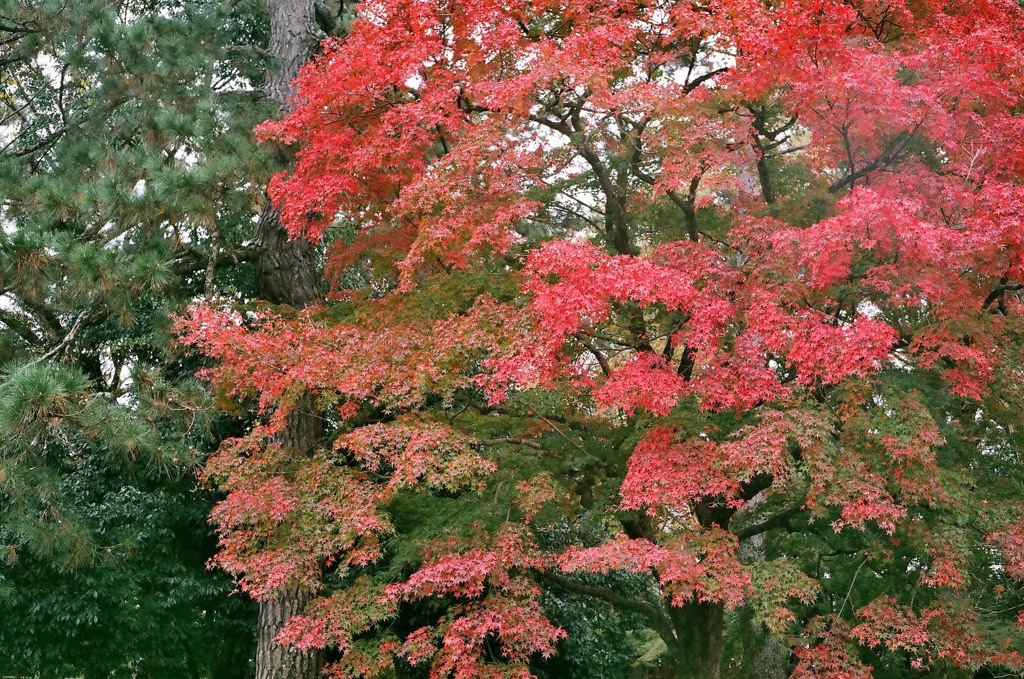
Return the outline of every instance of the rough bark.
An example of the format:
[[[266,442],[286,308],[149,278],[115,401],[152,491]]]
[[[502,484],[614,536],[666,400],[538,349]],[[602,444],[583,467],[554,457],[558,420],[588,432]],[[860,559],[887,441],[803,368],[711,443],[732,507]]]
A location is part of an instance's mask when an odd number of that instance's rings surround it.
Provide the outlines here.
[[[268,206],[262,212],[257,231],[257,255],[255,260],[260,294],[273,303],[290,305],[297,308],[306,307],[320,298],[319,283],[320,279],[315,247],[303,238],[291,239],[279,220],[277,211]],[[265,88],[266,96],[276,102],[282,111],[287,110],[292,92],[291,83],[301,67],[311,58],[317,43],[317,37],[313,20],[314,4],[313,0],[267,0],[271,26],[270,52],[275,58],[278,67],[269,72]],[[300,447],[306,443],[301,435],[285,442]],[[289,432],[284,437],[295,437],[298,432]]]
[[[256,267],[260,294],[269,301],[301,308],[315,301],[319,295],[319,279],[315,248],[306,239],[290,237],[280,223],[277,213],[268,205],[261,216],[256,239],[257,249]],[[267,77],[264,92],[267,97],[278,104],[282,111],[287,110],[293,92],[291,83],[301,68],[311,57],[318,42],[318,36],[315,21],[315,4],[313,0],[266,0],[271,28],[268,51],[275,61]]]
[[[277,212],[267,205],[259,221],[256,240],[256,268],[259,294],[269,301],[299,308],[311,305],[319,296],[319,274],[315,248],[303,238],[291,239],[279,221]],[[310,59],[318,42],[314,0],[267,0],[270,28],[269,52],[275,62],[268,73],[264,94],[286,111],[293,93],[291,83],[301,67]],[[303,611],[310,597],[310,593],[297,588],[280,590],[260,605],[258,642],[256,662],[256,679],[313,679],[319,676],[325,659],[322,651],[288,648],[276,643],[275,638],[289,618]],[[321,421],[312,410],[312,404],[303,400],[298,404],[282,435],[282,442],[302,454],[312,453],[324,433]]]
[[[315,0],[266,0],[270,26],[269,53],[276,63],[272,65],[264,87],[265,95],[283,108],[287,108],[289,100],[293,93],[291,83],[303,65],[310,60],[319,40],[319,35],[315,20]]]
[[[764,630],[758,630],[761,642],[757,647],[751,664],[750,679],[785,679],[789,674],[788,664],[786,660],[787,651],[776,641],[766,635]]]
[[[258,255],[255,261],[258,292],[261,298],[276,304],[284,304],[299,308],[305,307],[316,301],[320,295],[320,277],[317,264],[317,255],[314,246],[303,238],[291,239],[279,222],[277,212],[268,204],[264,209],[257,230],[256,244]]]
[[[283,622],[302,611],[309,599],[308,593],[298,589],[289,589],[280,591],[270,599],[261,603],[259,614],[259,631],[256,664],[256,679],[293,679],[318,677],[324,660],[321,653],[301,650],[280,645],[273,641]]]

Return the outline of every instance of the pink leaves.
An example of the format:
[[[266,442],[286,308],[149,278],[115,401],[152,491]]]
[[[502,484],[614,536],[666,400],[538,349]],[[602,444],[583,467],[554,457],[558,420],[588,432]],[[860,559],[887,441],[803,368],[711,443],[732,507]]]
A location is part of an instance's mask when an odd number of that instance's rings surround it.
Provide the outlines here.
[[[691,351],[700,349],[706,363],[699,364],[690,392],[704,396],[706,408],[747,407],[761,400],[770,401],[787,393],[768,364],[767,351],[786,358],[797,370],[797,382],[807,385],[816,379],[830,385],[850,375],[864,375],[880,370],[896,337],[889,326],[867,318],[844,326],[816,312],[788,313],[775,305],[753,304],[746,312],[749,326],[730,353],[719,353],[718,344],[730,321],[738,316],[737,302],[727,302],[724,286],[737,284],[724,265],[694,246],[678,253],[664,247],[656,256],[670,267],[643,257],[605,255],[594,246],[580,243],[560,242],[542,246],[527,260],[527,290],[534,294],[531,305],[541,330],[550,337],[563,339],[609,322],[620,305],[634,304],[642,310],[655,305],[667,312],[685,313],[687,322],[673,337],[686,342]],[[605,382],[594,391],[600,405],[622,407],[628,414],[640,408],[664,416],[687,390],[686,380],[669,369],[665,358],[649,353],[615,366]],[[717,393],[718,384],[726,387],[729,395]]]
[[[929,368],[941,364],[945,358],[952,365],[943,369],[943,375],[950,386],[950,393],[977,400],[984,396],[993,377],[994,369],[995,347],[974,344],[970,337],[957,336],[938,325],[921,331],[911,347],[919,353],[921,367]]]
[[[849,637],[849,629],[844,622],[835,621],[829,630],[824,632],[819,643],[813,646],[801,646],[794,648],[794,653],[799,660],[796,667],[791,675],[792,679],[872,679],[872,670],[859,659],[856,648]]]
[[[898,337],[894,329],[887,324],[871,319],[858,319],[847,325],[834,324],[828,319],[812,312],[804,316],[795,315],[778,319],[777,324],[765,328],[767,345],[785,357],[795,369],[797,382],[806,385],[818,380],[825,384],[835,384],[850,376],[866,377],[882,369]],[[761,315],[762,320],[770,317],[770,311]]]
[[[1024,580],[1024,523],[1018,519],[1013,524],[1002,530],[995,532],[988,537],[989,541],[995,544],[1002,550],[1007,574],[1019,580]]]
[[[552,625],[544,615],[538,602],[532,598],[522,601],[500,596],[489,596],[480,602],[463,606],[456,618],[443,626],[443,635],[440,650],[432,668],[431,677],[444,677],[451,676],[455,679],[467,679],[479,677],[518,677],[526,679],[532,676],[525,665],[534,654],[546,658],[554,655],[557,642],[566,636],[565,631]],[[493,637],[500,645],[505,665],[492,665],[483,661],[485,640]]]
[[[663,604],[753,603],[761,619],[782,632],[816,593],[815,582],[780,561],[744,569],[729,522],[764,496],[792,490],[801,529],[879,531],[919,557],[914,572],[933,599],[971,583],[960,558],[914,532],[972,503],[974,472],[943,461],[941,428],[958,429],[977,407],[996,440],[1012,436],[985,402],[992,381],[1018,379],[1005,355],[1017,346],[1024,272],[1024,155],[1020,148],[1024,19],[1010,1],[724,0],[709,2],[451,1],[377,0],[364,4],[347,40],[327,42],[323,56],[303,71],[294,113],[261,129],[264,136],[297,147],[295,172],[275,178],[271,191],[292,234],[316,238],[340,215],[361,229],[355,241],[330,255],[332,279],[370,280],[360,290],[337,293],[346,303],[302,313],[239,314],[198,307],[179,326],[185,340],[218,362],[204,373],[222,396],[253,400],[263,425],[223,447],[207,470],[228,494],[214,513],[223,542],[219,562],[256,596],[295,583],[312,586],[324,566],[351,575],[385,555],[389,502],[409,490],[472,491],[492,472],[519,498],[498,536],[472,525],[473,540],[433,549],[414,573],[360,599],[361,584],[312,608],[290,628],[285,639],[304,646],[336,645],[367,675],[397,653],[415,664],[433,661],[433,677],[528,676],[530,655],[551,655],[564,633],[544,618],[537,575],[628,571],[652,575]],[[885,597],[859,611],[852,631],[839,621],[798,648],[797,679],[869,678],[854,643],[914,656],[915,668],[945,657],[965,666],[984,656],[976,639],[951,633],[953,616],[932,608],[917,611]],[[643,511],[650,539],[615,538],[544,553],[529,537],[540,507],[578,519],[573,485],[502,448],[491,457],[475,428],[541,455],[561,455],[622,500],[602,521],[621,526],[616,510]],[[334,447],[303,456],[274,440],[305,394],[331,419]],[[443,601],[433,624],[359,654],[357,637],[409,601]],[[1011,527],[990,534],[1008,576],[1024,575],[1024,536]],[[759,170],[778,180],[777,201],[762,206],[735,186]],[[965,459],[989,443],[968,425],[955,434]],[[538,403],[565,417],[556,426],[533,407]],[[902,392],[911,380],[928,393],[920,399]],[[961,409],[950,395],[979,401]]]
[[[812,488],[808,495],[808,506],[812,509],[822,504],[839,508],[839,518],[832,522],[832,528],[837,532],[846,527],[863,530],[870,521],[891,535],[907,514],[907,510],[889,491],[889,478],[871,469],[866,462],[850,451],[843,450],[832,458],[811,461]]]
[[[650,353],[640,355],[617,368],[601,386],[594,390],[594,398],[599,405],[622,408],[628,416],[641,409],[657,416],[666,416],[677,403],[686,383],[684,378],[668,367],[664,358]]]
[[[643,308],[658,303],[670,310],[688,311],[700,295],[694,287],[695,277],[677,269],[660,266],[643,257],[609,256],[595,246],[585,243],[566,241],[555,241],[543,245],[530,255],[526,263],[528,275],[524,288],[534,296],[530,307],[539,315],[541,328],[555,336],[567,337],[586,327],[596,326],[607,319],[614,303],[634,302]]]
[[[941,662],[973,671],[986,664],[998,665],[1017,670],[1023,665],[1019,653],[989,644],[977,628],[977,613],[955,600],[939,600],[935,605],[916,612],[912,607],[903,605],[891,596],[881,596],[856,612],[861,622],[850,630],[850,636],[869,648],[882,646],[891,652],[901,652],[913,658],[911,662],[916,669],[926,669],[936,663]]]
[[[693,600],[703,603],[722,602],[731,608],[739,605],[744,601],[750,582],[749,576],[741,567],[735,553],[738,544],[733,536],[720,529],[708,529],[662,546],[643,539],[631,539],[621,536],[609,543],[597,547],[585,548],[572,547],[561,556],[558,564],[565,573],[580,572],[599,573],[617,570],[654,573],[672,605],[681,606]]]
[[[334,647],[346,651],[350,649],[355,638],[379,623],[392,617],[395,613],[395,606],[384,597],[381,588],[374,586],[368,577],[362,576],[345,588],[315,602],[308,613],[292,617],[277,638],[278,643],[293,645],[302,649]]]
[[[714,347],[703,355],[698,354],[698,360],[689,389],[701,398],[701,407],[706,410],[728,410],[743,411],[764,403],[783,401],[792,394],[792,388],[780,381],[776,366],[772,366],[765,343],[758,333],[749,331],[742,333],[736,338],[730,351]]]
[[[217,565],[241,577],[240,588],[261,600],[282,587],[301,586],[308,589],[318,589],[321,564],[327,562],[340,567],[367,565],[380,557],[378,538],[392,530],[389,521],[378,510],[384,496],[359,473],[334,471],[331,465],[315,459],[302,464],[287,483],[274,469],[245,469],[236,463],[238,471],[222,481],[220,486],[231,491],[214,509],[212,517],[220,537],[220,551],[214,560]],[[278,489],[268,497],[252,494],[249,487]]]
[[[718,498],[729,505],[740,506],[749,499],[741,496],[743,484],[759,475],[766,475],[782,485],[793,471],[794,461],[790,452],[790,442],[798,443],[805,452],[821,446],[821,440],[829,435],[831,429],[812,414],[793,410],[789,411],[766,411],[760,423],[740,430],[730,439],[720,443],[697,437],[681,440],[675,431],[667,427],[653,427],[638,444],[629,460],[626,475],[620,490],[623,507],[627,509],[646,509],[653,514],[660,506],[685,511],[691,502],[703,498]]]
[[[675,434],[671,429],[660,427],[650,430],[637,446],[629,460],[627,473],[620,490],[623,507],[627,509],[654,508],[661,506],[685,508],[691,500],[704,496],[731,495],[738,490],[740,482],[723,462],[719,447],[712,442],[698,439],[676,444]]]
[[[499,540],[492,550],[476,549],[444,556],[423,566],[402,585],[390,587],[389,592],[393,597],[418,598],[448,594],[458,598],[472,599],[481,596],[488,585],[505,591],[512,586],[508,570],[524,563],[530,563],[533,559],[524,559],[519,540],[510,534]]]
[[[417,630],[407,640],[402,652],[416,665],[436,653],[431,672],[431,677],[530,677],[525,665],[534,654],[547,658],[554,654],[556,642],[565,637],[565,631],[552,625],[544,615],[539,603],[540,589],[530,580],[517,573],[523,568],[545,568],[546,560],[537,553],[525,533],[510,530],[494,536],[489,545],[443,555],[425,564],[404,583],[390,586],[387,591],[390,600],[449,596],[460,602],[439,625],[436,633],[429,636],[426,628]],[[486,662],[484,650],[488,640],[498,641],[505,664],[499,665]],[[440,647],[434,646],[433,636],[440,637]]]
[[[429,488],[452,490],[473,483],[496,469],[494,463],[483,458],[472,449],[472,441],[442,425],[409,423],[400,425],[376,424],[361,427],[337,439],[334,447],[349,450],[364,468],[377,473],[383,473],[382,466],[391,469],[388,486],[392,488],[410,487],[421,481]]]

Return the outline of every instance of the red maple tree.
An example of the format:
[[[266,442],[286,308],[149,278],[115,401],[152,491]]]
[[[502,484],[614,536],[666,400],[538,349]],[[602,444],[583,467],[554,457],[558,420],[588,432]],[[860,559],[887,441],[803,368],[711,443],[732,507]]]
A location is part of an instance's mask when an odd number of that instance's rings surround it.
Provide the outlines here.
[[[293,236],[318,239],[335,224],[355,224],[357,234],[332,244],[327,264],[334,289],[319,309],[240,312],[197,306],[180,324],[184,339],[216,361],[204,374],[229,397],[256,402],[262,422],[243,438],[226,442],[207,472],[229,494],[213,514],[223,540],[217,561],[257,598],[289,583],[318,588],[326,569],[342,584],[293,621],[282,638],[297,645],[340,648],[335,676],[373,676],[402,658],[440,677],[528,676],[531,657],[552,655],[565,633],[544,616],[542,588],[562,586],[640,613],[660,636],[677,677],[720,677],[726,612],[744,606],[795,646],[797,677],[861,677],[880,653],[902,654],[909,667],[1024,667],[1012,623],[981,622],[978,592],[1006,601],[1024,560],[1014,422],[1020,418],[1024,271],[1024,12],[1009,0],[365,0],[347,38],[329,42],[299,77],[295,111],[260,128],[264,138],[297,147],[296,170],[276,178],[271,191]],[[427,543],[419,568],[400,577],[374,569],[404,537],[391,515],[396,496],[410,492],[480,497],[511,480],[517,497],[501,518]],[[606,488],[603,543],[553,549],[540,538],[539,509],[554,505],[564,521],[596,507],[588,495],[596,483]],[[310,392],[331,421],[333,437],[315,457],[297,456],[276,436],[292,409]],[[841,566],[821,569],[822,555],[839,539],[887,584],[857,601],[859,567],[838,602],[825,594]],[[659,596],[632,598],[579,576],[615,571],[647,574]],[[394,636],[403,605],[429,597],[448,602],[435,624]],[[577,456],[582,475],[524,475],[546,457]],[[814,536],[818,568],[783,546],[796,533]],[[741,542],[774,538],[772,554],[741,558]]]

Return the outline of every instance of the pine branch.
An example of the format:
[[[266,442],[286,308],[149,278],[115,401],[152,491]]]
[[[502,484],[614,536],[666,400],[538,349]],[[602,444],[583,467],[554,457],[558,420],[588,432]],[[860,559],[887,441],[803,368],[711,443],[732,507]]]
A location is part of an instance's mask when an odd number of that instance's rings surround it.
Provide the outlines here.
[[[83,311],[77,316],[70,329],[59,343],[53,348],[35,360],[31,362],[32,365],[58,358],[68,349],[75,340],[87,321],[92,315],[92,310],[88,309]]]

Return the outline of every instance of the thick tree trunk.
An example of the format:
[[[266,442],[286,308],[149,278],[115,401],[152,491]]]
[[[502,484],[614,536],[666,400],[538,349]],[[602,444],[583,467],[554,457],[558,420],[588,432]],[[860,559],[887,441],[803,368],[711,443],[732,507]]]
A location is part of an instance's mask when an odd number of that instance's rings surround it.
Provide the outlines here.
[[[322,653],[303,651],[277,644],[274,639],[284,623],[294,615],[301,613],[309,599],[308,593],[297,589],[287,589],[277,593],[269,600],[262,602],[259,613],[259,631],[256,662],[256,679],[292,679],[317,677],[323,664]]]
[[[268,205],[261,216],[256,241],[258,252],[256,263],[259,294],[270,302],[301,308],[310,305],[319,298],[319,274],[315,248],[304,239],[290,239],[280,222],[276,211]],[[312,55],[318,41],[314,19],[314,0],[267,0],[270,28],[269,52],[276,62],[269,73],[265,86],[265,95],[277,103],[282,111],[287,110],[292,91],[291,82]],[[277,644],[274,640],[290,617],[302,612],[310,597],[309,593],[295,587],[278,591],[260,605],[258,642],[256,662],[256,679],[314,679],[319,676],[324,662],[324,651],[294,649]],[[282,436],[282,443],[302,454],[312,454],[323,435],[322,421],[312,410],[312,403],[304,399],[296,407]]]
[[[268,51],[275,61],[266,81],[264,92],[272,100],[276,102],[284,109],[288,108],[289,99],[294,93],[291,83],[303,65],[310,60],[319,41],[319,35],[315,20],[315,0],[266,0],[270,26],[270,35]]]
[[[720,603],[701,603],[691,601],[682,606],[665,605],[664,611],[670,622],[668,628],[657,626],[672,659],[673,676],[679,679],[720,679],[724,636],[724,605]],[[649,516],[641,515],[637,519],[623,521],[623,529],[630,538],[656,541],[657,527]],[[728,525],[732,510],[702,505],[697,507],[697,513],[705,525]]]
[[[301,308],[315,302],[319,296],[319,277],[315,248],[303,238],[291,239],[279,221],[277,213],[268,205],[261,216],[256,241],[259,253],[256,264],[260,294],[269,301]],[[301,68],[312,56],[319,39],[314,19],[315,13],[314,0],[267,0],[270,28],[269,52],[275,61],[265,83],[265,95],[278,104],[282,111],[287,111],[293,92],[291,83]]]
[[[276,592],[268,599],[260,602],[258,640],[256,660],[256,679],[316,679],[320,674],[324,663],[325,653],[320,649],[301,650],[276,643],[274,639],[292,616],[302,613],[311,596],[309,592],[299,588],[288,588]],[[305,396],[299,399],[294,411],[290,414],[287,425],[281,436],[281,443],[300,455],[309,454],[316,449],[324,434],[323,420],[315,413],[313,397]]]
[[[764,629],[751,630],[758,635],[760,643],[756,645],[757,649],[751,663],[751,669],[748,675],[749,679],[785,679],[789,674],[785,654],[786,652],[778,642],[767,636]]]
[[[277,212],[268,204],[261,216],[257,232],[256,242],[259,254],[255,262],[257,277],[258,294],[264,299],[277,304],[285,304],[298,308],[309,306],[320,297],[320,277],[314,246],[303,238],[291,239],[279,222]]]
[[[771,174],[766,153],[758,141],[757,146],[758,151],[757,170],[764,202],[768,204],[774,204],[777,200],[777,198],[772,181]]]
[[[719,679],[721,674],[721,659],[723,648],[724,614],[724,605],[720,603],[699,603],[693,602],[680,607],[671,607],[670,612],[678,642],[676,660],[679,679]]]

